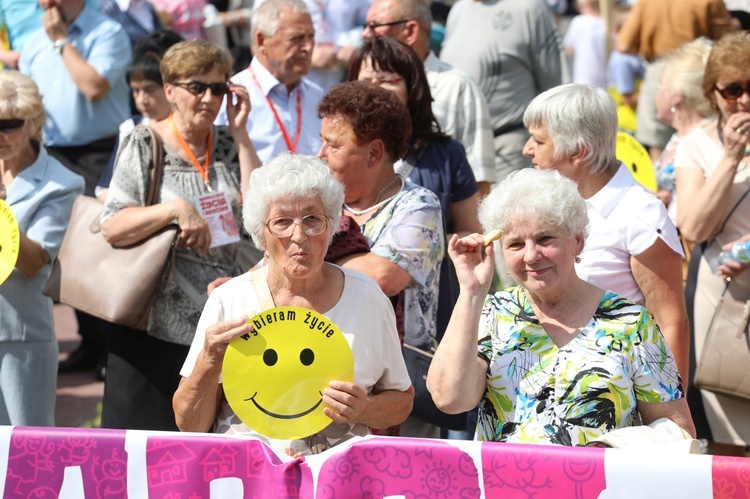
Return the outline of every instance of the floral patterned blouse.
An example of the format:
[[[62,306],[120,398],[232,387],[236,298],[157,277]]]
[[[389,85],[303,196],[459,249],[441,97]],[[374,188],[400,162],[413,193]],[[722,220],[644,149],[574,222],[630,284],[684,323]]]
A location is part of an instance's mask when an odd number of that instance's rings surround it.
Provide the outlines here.
[[[438,294],[440,267],[445,250],[443,223],[439,200],[432,191],[405,180],[403,188],[393,200],[378,211],[360,229],[370,245],[372,252],[396,264],[409,273],[411,280],[404,290],[404,319],[405,343],[424,349],[433,348],[436,329]]]
[[[486,297],[479,329],[478,355],[488,362],[487,387],[479,406],[478,439],[488,441],[583,445],[611,430],[642,424],[637,409],[637,402],[666,402],[684,397],[681,381],[671,352],[652,317],[644,308],[609,291],[604,294],[595,315],[574,339],[560,349],[555,345],[536,318],[522,288],[516,287]]]

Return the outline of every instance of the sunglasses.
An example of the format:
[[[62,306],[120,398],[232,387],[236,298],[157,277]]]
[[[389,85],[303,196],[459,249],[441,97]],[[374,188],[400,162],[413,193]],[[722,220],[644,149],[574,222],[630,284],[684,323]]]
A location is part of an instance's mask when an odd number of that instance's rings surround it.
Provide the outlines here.
[[[0,132],[4,133],[8,133],[16,131],[22,128],[25,123],[25,119],[0,119]]]
[[[730,83],[722,88],[717,85],[714,86],[715,90],[726,100],[736,101],[746,92],[750,97],[750,83],[741,84],[739,83]]]
[[[380,23],[370,22],[363,25],[364,30],[370,29],[372,31],[380,27],[394,26],[395,25],[404,24],[410,21],[410,19],[403,19],[405,20],[393,21],[394,22]]]
[[[174,82],[173,85],[181,87],[185,89],[192,94],[199,97],[203,97],[203,96],[209,88],[213,96],[218,97],[222,97],[229,92],[229,88],[227,82],[207,83],[192,81],[190,82]]]

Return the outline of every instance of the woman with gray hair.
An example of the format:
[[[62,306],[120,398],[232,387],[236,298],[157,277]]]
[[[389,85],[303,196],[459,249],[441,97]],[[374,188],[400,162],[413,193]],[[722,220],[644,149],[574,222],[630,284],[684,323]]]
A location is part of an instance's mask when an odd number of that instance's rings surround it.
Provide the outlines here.
[[[5,200],[4,206],[0,206],[0,218],[6,220],[9,214],[17,220],[19,245],[16,261],[11,269],[0,268],[0,425],[54,426],[58,348],[53,321],[53,302],[41,293],[51,273],[52,264],[61,246],[75,198],[84,191],[84,178],[71,172],[47,153],[41,142],[45,113],[38,87],[30,78],[16,71],[0,71],[0,199]],[[14,253],[6,246],[0,250],[5,255]]]
[[[255,272],[242,275],[217,288],[210,296],[199,322],[190,352],[180,373],[183,377],[173,400],[178,426],[182,431],[213,431],[256,437],[284,449],[291,455],[317,453],[354,436],[368,435],[370,427],[383,428],[402,423],[411,411],[413,390],[402,356],[391,304],[375,282],[362,274],[324,262],[329,243],[339,222],[344,196],[344,186],[334,179],[326,165],[317,158],[302,155],[282,154],[252,173],[246,202],[243,209],[245,227],[258,247],[266,252],[266,265],[258,271],[265,274],[269,291],[276,306],[294,306],[312,309],[324,315],[340,328],[352,348],[355,369],[354,382],[332,381],[322,393],[325,413],[332,423],[318,434],[289,442],[267,439],[242,423],[227,403],[221,383],[222,363],[228,344],[235,338],[254,331],[246,316],[262,311],[253,281],[261,276]]]
[[[495,246],[477,233],[460,239],[454,235],[449,243],[449,254],[455,265],[460,285],[460,295],[447,330],[430,366],[427,385],[436,403],[444,412],[457,413],[479,405],[478,440],[571,445],[584,445],[614,429],[651,423],[662,417],[669,418],[692,435],[693,426],[673,356],[651,315],[642,307],[610,291],[605,291],[577,277],[575,264],[584,247],[588,221],[586,204],[574,183],[556,172],[525,169],[509,175],[480,203],[479,219],[485,231],[501,234],[501,247],[510,274],[520,285],[488,296],[494,269]]]
[[[644,305],[653,315],[674,354],[682,378],[686,381],[688,373],[689,328],[682,288],[682,248],[675,228],[662,202],[635,181],[627,167],[616,159],[617,111],[613,99],[603,90],[577,84],[557,86],[537,96],[529,105],[524,115],[524,123],[528,127],[530,138],[524,148],[524,154],[531,157],[535,169],[555,169],[575,182],[581,195],[586,201],[590,226],[589,236],[576,267],[577,275],[591,284],[614,292],[634,302]]]

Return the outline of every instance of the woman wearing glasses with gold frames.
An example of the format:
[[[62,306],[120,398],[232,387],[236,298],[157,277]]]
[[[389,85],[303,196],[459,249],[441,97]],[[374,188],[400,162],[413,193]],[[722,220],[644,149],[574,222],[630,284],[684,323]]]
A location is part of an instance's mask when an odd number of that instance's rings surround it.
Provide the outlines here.
[[[714,273],[709,263],[735,242],[750,234],[750,147],[750,32],[731,33],[717,41],[708,58],[702,87],[704,94],[718,113],[717,118],[694,130],[683,138],[675,154],[677,205],[677,225],[686,239],[699,243],[692,256],[687,284],[689,300],[694,289],[691,323],[695,344],[693,358],[700,359],[707,333],[721,295],[728,284],[727,299],[746,300],[750,297],[750,272],[746,272],[748,265],[725,261]],[[745,446],[750,443],[750,401],[696,389],[692,411],[700,415],[700,401],[704,406],[708,424],[699,424],[703,418],[696,417],[698,438],[711,438],[716,442]]]
[[[156,430],[176,430],[171,400],[179,380],[178,372],[186,355],[205,301],[205,286],[219,276],[238,274],[241,270],[238,257],[242,242],[239,236],[242,195],[249,172],[260,164],[246,130],[246,123],[250,107],[247,91],[242,87],[227,83],[233,60],[225,50],[201,39],[175,44],[165,53],[160,66],[166,96],[172,111],[168,118],[149,123],[162,139],[164,172],[158,204],[144,207],[153,160],[150,135],[146,129],[136,128],[123,140],[102,216],[102,234],[114,247],[134,244],[175,222],[180,230],[172,271],[163,280],[154,298],[147,333],[133,331],[110,338],[104,410],[128,415],[117,419],[119,427]],[[214,127],[213,123],[226,95],[228,102],[229,127]],[[217,223],[209,224],[206,220],[210,215]]]
[[[352,437],[368,435],[371,427],[384,428],[403,422],[411,409],[413,392],[400,349],[391,303],[375,282],[359,273],[323,261],[339,222],[345,187],[333,178],[326,164],[314,157],[284,153],[253,172],[243,213],[245,226],[256,244],[266,255],[264,267],[231,280],[212,292],[201,317],[191,349],[180,375],[184,376],[173,400],[178,426],[183,431],[228,433],[257,438],[287,451],[290,455],[318,453]],[[256,294],[257,279],[269,291],[274,305],[303,307],[323,314],[341,329],[352,349],[355,370],[354,383],[332,380],[322,394],[325,414],[332,420],[327,427],[314,435],[290,441],[275,440],[262,436],[240,420],[224,398],[221,376],[224,355],[230,340],[254,331],[246,316],[262,311],[262,298]],[[251,384],[257,395],[266,385],[262,380]],[[305,365],[314,366],[320,359],[312,356]],[[283,362],[284,352],[277,352]]]

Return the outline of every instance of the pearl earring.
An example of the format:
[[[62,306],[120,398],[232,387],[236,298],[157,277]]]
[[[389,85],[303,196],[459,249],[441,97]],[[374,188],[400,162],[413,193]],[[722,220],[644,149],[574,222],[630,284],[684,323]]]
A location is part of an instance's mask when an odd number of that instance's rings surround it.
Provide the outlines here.
[[[580,256],[576,256],[574,262],[575,260],[575,263],[579,264],[581,263],[581,259]]]
[[[676,112],[676,106],[673,104],[670,109],[670,113],[673,114]]]

